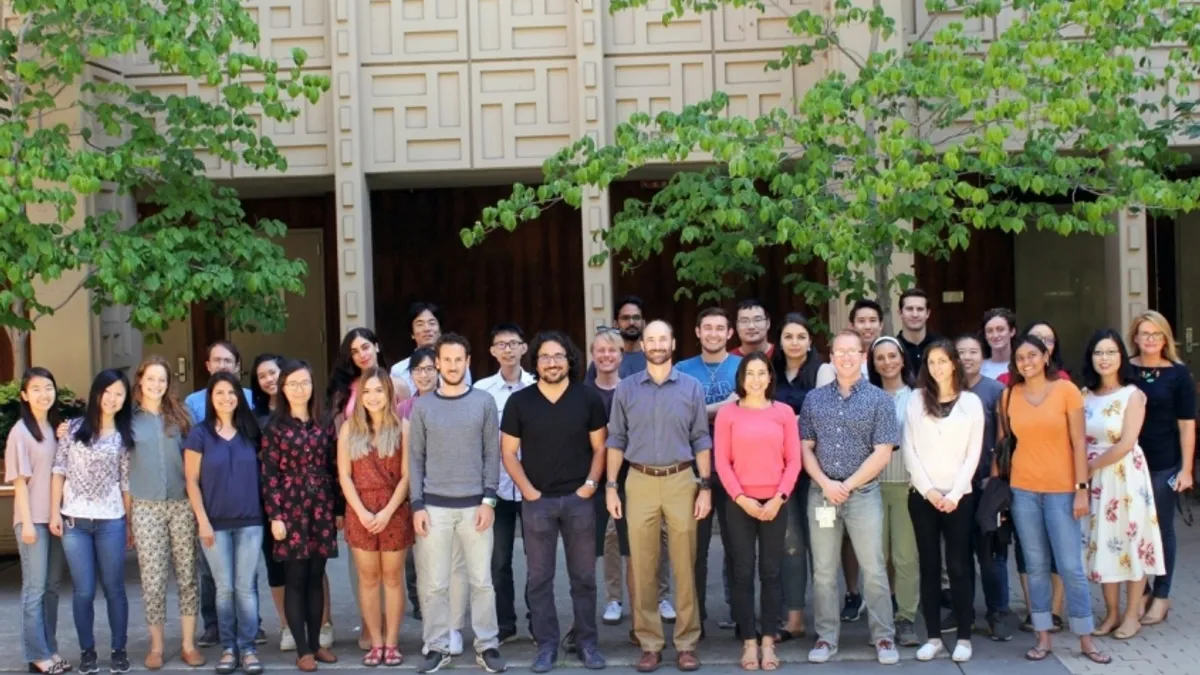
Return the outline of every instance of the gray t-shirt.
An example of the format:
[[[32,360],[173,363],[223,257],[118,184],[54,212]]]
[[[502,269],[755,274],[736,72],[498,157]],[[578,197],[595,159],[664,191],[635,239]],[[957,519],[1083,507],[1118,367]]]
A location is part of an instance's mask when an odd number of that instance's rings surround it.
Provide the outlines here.
[[[980,461],[975,480],[977,484],[990,473],[993,453],[997,436],[997,428],[996,415],[998,404],[1005,390],[1004,385],[984,375],[973,387],[967,389],[979,398],[983,406],[985,421],[983,440],[983,446],[980,457]]]
[[[499,432],[499,416],[494,398],[490,394],[470,387],[464,394],[448,398],[437,391],[415,399],[410,419],[410,491],[413,510],[422,510],[426,504],[449,508],[463,508],[479,505],[484,497],[495,497],[498,489],[500,461]]]
[[[5,483],[12,484],[19,478],[24,478],[27,484],[32,522],[36,524],[46,524],[50,522],[51,506],[51,490],[52,470],[58,445],[53,428],[46,424],[41,430],[43,440],[39,443],[30,433],[23,420],[19,420],[12,428],[7,438],[5,454]],[[20,515],[14,510],[14,526],[21,521]]]

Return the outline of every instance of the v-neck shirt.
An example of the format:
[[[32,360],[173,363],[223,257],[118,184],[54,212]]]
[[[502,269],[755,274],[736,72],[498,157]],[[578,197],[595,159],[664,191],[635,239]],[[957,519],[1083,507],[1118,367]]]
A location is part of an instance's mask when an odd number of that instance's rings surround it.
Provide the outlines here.
[[[582,487],[591,469],[593,454],[589,433],[603,429],[608,421],[605,404],[592,388],[582,383],[570,382],[556,401],[550,401],[536,385],[515,392],[508,398],[501,426],[501,432],[521,440],[521,464],[531,484],[545,496],[567,496]]]
[[[1083,410],[1083,398],[1079,389],[1070,381],[1057,380],[1048,384],[1045,397],[1036,406],[1026,399],[1026,384],[1017,385],[1011,389],[1011,397],[1007,397],[1012,430],[1017,439],[1017,447],[1013,455],[1011,483],[1013,488],[1039,493],[1073,493],[1076,482],[1073,447],[1071,442],[1068,417],[1072,412]]]

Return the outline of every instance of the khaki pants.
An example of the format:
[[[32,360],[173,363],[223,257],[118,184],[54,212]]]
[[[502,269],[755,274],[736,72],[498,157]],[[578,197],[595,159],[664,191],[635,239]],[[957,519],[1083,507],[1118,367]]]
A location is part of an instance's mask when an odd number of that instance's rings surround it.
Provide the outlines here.
[[[625,562],[620,554],[615,521],[610,519],[605,533],[603,553],[603,561],[606,602],[622,602],[624,595],[623,581]],[[658,582],[658,601],[669,599],[670,591],[666,530],[664,526],[661,539],[662,547],[660,560]]]
[[[660,535],[664,521],[667,529],[668,556],[675,579],[675,607],[677,615],[673,645],[679,651],[694,651],[700,636],[699,609],[697,605],[694,573],[697,539],[697,523],[694,517],[694,507],[697,490],[693,472],[685,471],[663,477],[653,477],[631,469],[626,484],[626,507],[634,582],[634,630],[643,651],[661,652],[665,645],[662,619],[658,612],[657,589],[661,548]]]
[[[884,514],[882,538],[886,560],[891,564],[894,574],[892,589],[896,597],[897,608],[894,620],[915,622],[919,600],[919,565],[915,533],[908,507],[909,483],[881,482],[881,491]]]

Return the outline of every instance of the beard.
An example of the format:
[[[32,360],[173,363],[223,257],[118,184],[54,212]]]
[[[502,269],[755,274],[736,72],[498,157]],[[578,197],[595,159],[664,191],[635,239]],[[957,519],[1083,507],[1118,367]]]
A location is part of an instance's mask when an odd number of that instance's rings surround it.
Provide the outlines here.
[[[454,377],[448,374],[440,373],[439,375],[442,383],[452,386],[458,386],[465,380],[465,370]]]
[[[661,365],[670,362],[672,356],[670,351],[666,350],[656,350],[646,353],[646,358],[648,362],[654,365]]]
[[[640,339],[642,335],[642,329],[635,325],[624,328],[620,331],[622,338],[626,341],[636,341]]]
[[[556,385],[562,382],[566,379],[568,374],[566,369],[561,369],[551,373],[538,373],[541,380],[550,385]]]

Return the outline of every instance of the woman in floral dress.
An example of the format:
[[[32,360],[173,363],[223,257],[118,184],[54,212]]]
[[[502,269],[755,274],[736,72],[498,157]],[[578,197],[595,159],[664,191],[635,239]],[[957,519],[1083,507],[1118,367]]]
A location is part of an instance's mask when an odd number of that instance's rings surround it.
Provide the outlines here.
[[[1131,639],[1141,628],[1139,613],[1147,575],[1164,574],[1163,547],[1158,525],[1149,469],[1137,439],[1145,414],[1145,395],[1136,387],[1125,346],[1116,331],[1100,330],[1093,336],[1085,353],[1083,376],[1085,384],[1085,421],[1088,461],[1091,478],[1090,526],[1084,528],[1086,570],[1092,582],[1102,583],[1107,615],[1093,634],[1100,636],[1112,634],[1119,639]],[[1119,591],[1122,584],[1126,586],[1127,604],[1123,615],[1119,608]]]

